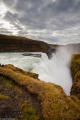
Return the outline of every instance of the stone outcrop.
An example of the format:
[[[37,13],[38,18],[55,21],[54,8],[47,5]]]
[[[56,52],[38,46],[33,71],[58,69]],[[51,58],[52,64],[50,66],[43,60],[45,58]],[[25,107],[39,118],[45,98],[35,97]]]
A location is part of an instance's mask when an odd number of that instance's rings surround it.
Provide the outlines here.
[[[80,54],[75,54],[72,59],[71,70],[73,81],[73,85],[71,91],[71,95],[75,95],[76,96],[80,99]]]
[[[59,86],[54,84],[48,83],[43,82],[38,79],[38,75],[33,73],[29,73],[11,65],[1,65],[0,68],[0,117],[4,117],[4,119],[7,115],[7,118],[14,118],[17,120],[79,120],[80,118],[80,101],[77,97],[73,96],[68,96],[64,93],[63,89]]]
[[[60,45],[54,44],[49,44],[49,45],[52,50],[52,52],[55,52],[56,50]]]
[[[46,53],[49,58],[52,56],[52,50],[50,46],[46,43],[42,41],[34,40],[27,38],[16,36],[10,36],[4,35],[0,35],[0,52],[42,52]]]
[[[41,58],[41,54],[37,54],[29,53],[23,53],[22,55],[26,56],[30,56],[37,57]]]

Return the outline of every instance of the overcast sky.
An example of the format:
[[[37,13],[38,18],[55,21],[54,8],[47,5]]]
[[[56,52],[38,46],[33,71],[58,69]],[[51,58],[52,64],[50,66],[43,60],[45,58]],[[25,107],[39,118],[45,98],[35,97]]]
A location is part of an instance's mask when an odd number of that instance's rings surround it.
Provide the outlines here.
[[[0,34],[17,35],[38,40],[42,40],[46,42],[59,44],[74,43],[80,42],[80,0],[0,0]]]

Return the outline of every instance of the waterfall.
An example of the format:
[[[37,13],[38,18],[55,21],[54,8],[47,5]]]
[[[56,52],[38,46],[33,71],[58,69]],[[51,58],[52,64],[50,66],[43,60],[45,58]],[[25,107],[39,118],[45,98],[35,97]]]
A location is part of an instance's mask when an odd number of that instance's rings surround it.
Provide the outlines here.
[[[44,59],[37,64],[34,64],[34,66],[36,70],[39,75],[39,79],[46,82],[50,82],[61,86],[67,95],[70,95],[70,91],[72,84],[72,80],[70,72],[70,66],[71,58],[72,54],[68,48],[69,47],[59,47],[57,51],[55,52],[57,53],[53,53],[53,57],[50,59],[48,59],[47,55],[43,53],[42,55],[42,59]]]
[[[50,82],[61,86],[67,95],[70,95],[70,91],[72,84],[72,80],[70,71],[71,59],[72,54],[76,53],[80,53],[79,50],[80,52],[80,47],[76,47],[78,46],[74,44],[75,45],[68,45],[60,46],[58,47],[56,52],[54,54],[53,52],[53,57],[50,59],[48,59],[47,55],[44,53],[38,53],[36,54],[41,54],[42,56],[43,57],[39,58],[31,56],[25,56],[21,55],[24,53],[0,53],[0,63],[3,64],[11,64],[15,65],[15,66],[27,71],[32,72],[38,73],[39,75],[39,79],[46,82]],[[33,53],[35,54],[34,51]]]

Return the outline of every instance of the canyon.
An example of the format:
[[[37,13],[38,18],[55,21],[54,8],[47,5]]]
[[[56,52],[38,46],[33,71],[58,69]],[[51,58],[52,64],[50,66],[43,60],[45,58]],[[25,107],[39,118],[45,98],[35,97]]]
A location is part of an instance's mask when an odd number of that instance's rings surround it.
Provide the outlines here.
[[[55,51],[55,48],[51,48],[50,45],[42,41],[34,40],[28,38],[17,36],[12,36],[4,35],[0,35],[0,52],[43,52],[47,54],[47,55],[49,59],[52,55],[52,52]]]
[[[53,83],[41,81],[38,77],[39,75],[35,73],[28,72],[21,69],[10,64],[5,65],[1,65],[0,63],[0,119],[5,118],[5,120],[8,118],[18,120],[27,120],[25,119],[32,120],[80,120],[80,53],[80,44],[76,43],[78,44],[73,44],[66,46],[73,54],[71,60],[71,64],[70,68],[72,77],[72,81],[73,83],[71,89],[70,96],[66,95],[64,91],[61,86],[57,85]],[[16,36],[12,36],[0,35],[0,52],[43,52],[47,54],[48,58],[51,58],[52,52],[56,52],[58,45],[54,45],[48,44],[42,41],[32,40],[27,38]]]

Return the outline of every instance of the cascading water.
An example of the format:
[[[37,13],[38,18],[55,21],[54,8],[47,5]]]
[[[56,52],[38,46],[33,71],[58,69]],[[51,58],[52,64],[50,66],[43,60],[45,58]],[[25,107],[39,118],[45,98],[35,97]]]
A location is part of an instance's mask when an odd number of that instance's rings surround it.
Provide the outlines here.
[[[54,83],[58,85],[62,86],[62,87],[67,95],[71,94],[70,93],[70,91],[72,84],[72,80],[70,72],[70,67],[71,57],[72,55],[65,46],[65,49],[64,47],[60,47],[55,54],[53,52],[53,57],[49,60],[46,54],[43,53],[42,56],[43,60],[39,63],[38,64],[34,64],[35,70],[36,68],[38,75],[39,73],[39,78],[44,81]]]
[[[70,91],[72,84],[72,80],[70,72],[70,65],[72,53],[73,49],[71,52],[71,45],[69,48],[66,46],[63,47],[59,47],[56,53],[53,53],[53,57],[50,59],[48,59],[47,55],[44,53],[38,53],[42,55],[42,57],[40,58],[29,56],[23,56],[22,53],[0,53],[0,63],[3,64],[12,64],[22,69],[27,71],[34,72],[38,73],[39,75],[40,80],[42,80],[46,82],[49,82],[62,86],[62,87],[67,95],[71,94],[70,93]]]

